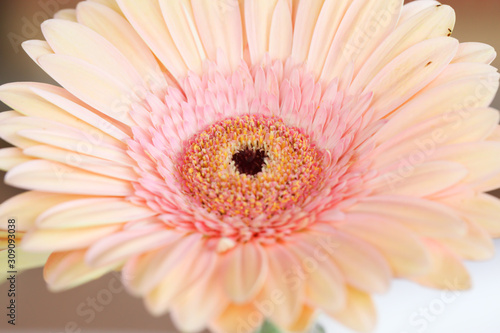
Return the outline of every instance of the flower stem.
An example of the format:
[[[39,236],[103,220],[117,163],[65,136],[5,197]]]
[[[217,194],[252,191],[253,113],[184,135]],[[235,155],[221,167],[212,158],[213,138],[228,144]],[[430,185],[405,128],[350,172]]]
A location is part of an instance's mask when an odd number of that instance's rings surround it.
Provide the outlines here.
[[[255,332],[256,333],[285,333],[287,332],[281,330],[269,321],[267,319],[260,328],[260,329]],[[325,333],[325,331],[322,326],[318,324],[314,324],[308,331],[303,333]]]
[[[260,328],[256,333],[283,333],[277,327],[270,322],[266,320]]]

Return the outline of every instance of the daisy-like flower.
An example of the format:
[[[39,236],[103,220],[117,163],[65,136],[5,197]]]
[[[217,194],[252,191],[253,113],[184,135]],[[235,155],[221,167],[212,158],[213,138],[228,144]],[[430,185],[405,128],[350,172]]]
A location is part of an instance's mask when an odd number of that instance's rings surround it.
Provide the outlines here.
[[[38,83],[12,83],[0,87],[0,99],[16,111],[1,112],[0,136],[16,147],[0,150],[6,184],[29,190],[0,205],[0,221],[15,217],[23,252],[33,257],[25,268],[45,263],[44,277],[52,291],[74,287],[116,269],[121,270],[124,284],[131,293],[144,298],[147,309],[156,316],[169,313],[180,330],[194,333],[207,327],[214,332],[241,333],[256,331],[265,318],[286,331],[306,331],[320,310],[358,331],[369,331],[375,326],[375,311],[370,294],[386,292],[392,278],[405,278],[435,288],[464,289],[471,285],[462,259],[481,260],[493,255],[492,236],[500,236],[500,201],[484,192],[500,187],[500,136],[498,111],[488,108],[498,88],[498,71],[489,65],[496,55],[491,47],[478,43],[460,43],[451,36],[455,19],[453,9],[433,1],[415,1],[405,6],[402,0],[91,0],[80,3],[75,10],[63,10],[41,25],[46,41],[32,40],[22,44],[29,56],[64,88]]]

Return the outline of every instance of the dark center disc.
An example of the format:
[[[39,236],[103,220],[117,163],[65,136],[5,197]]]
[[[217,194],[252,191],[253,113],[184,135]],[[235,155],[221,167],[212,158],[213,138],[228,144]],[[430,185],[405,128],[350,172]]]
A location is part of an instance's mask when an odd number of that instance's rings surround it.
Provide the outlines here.
[[[234,154],[232,158],[238,171],[243,174],[251,175],[255,175],[262,171],[265,164],[265,159],[268,157],[265,151],[260,149],[256,150],[247,148]]]

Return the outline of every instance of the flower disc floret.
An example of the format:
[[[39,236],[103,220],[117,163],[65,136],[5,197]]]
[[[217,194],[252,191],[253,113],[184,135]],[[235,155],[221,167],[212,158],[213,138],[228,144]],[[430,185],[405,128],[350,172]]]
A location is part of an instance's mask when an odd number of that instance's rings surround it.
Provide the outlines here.
[[[303,201],[315,186],[322,173],[322,154],[307,135],[297,128],[287,126],[280,118],[258,115],[245,115],[238,117],[226,119],[210,126],[202,132],[196,135],[187,142],[179,162],[180,166],[179,170],[186,191],[196,202],[207,210],[225,216],[238,216],[249,220],[260,215],[265,215],[269,218]]]

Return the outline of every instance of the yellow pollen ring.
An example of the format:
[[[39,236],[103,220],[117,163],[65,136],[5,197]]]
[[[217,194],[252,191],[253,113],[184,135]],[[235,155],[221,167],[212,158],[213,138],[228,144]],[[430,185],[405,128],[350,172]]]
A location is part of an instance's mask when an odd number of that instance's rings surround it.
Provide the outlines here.
[[[247,220],[263,215],[269,218],[299,203],[307,197],[316,184],[322,172],[322,152],[317,149],[309,137],[299,129],[285,125],[280,118],[258,115],[245,115],[235,118],[230,118],[211,125],[204,131],[194,136],[186,142],[179,163],[179,171],[186,194],[209,212],[222,216],[240,217]],[[254,175],[240,173],[232,159],[234,155],[245,149],[265,151],[267,156],[261,171]]]

